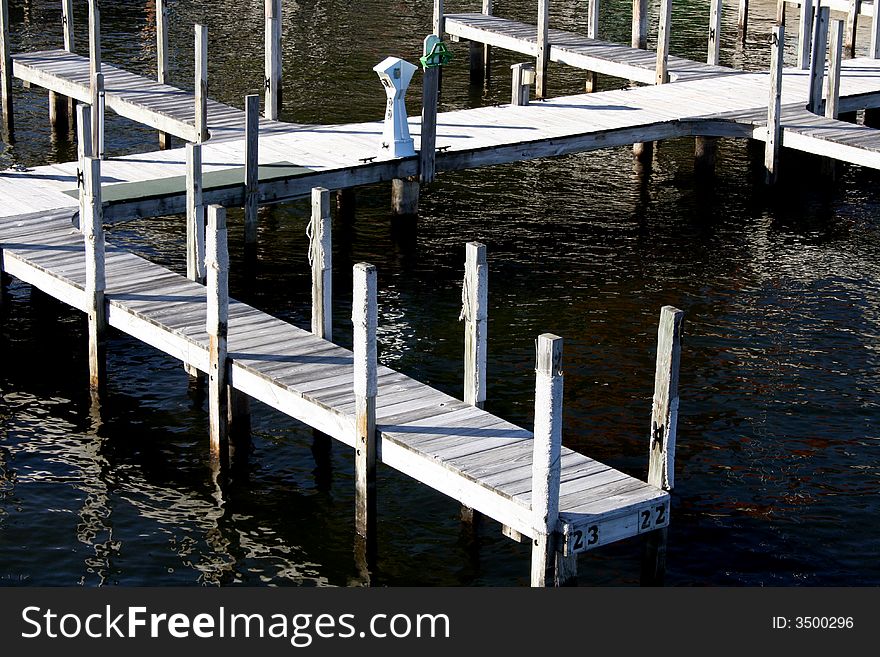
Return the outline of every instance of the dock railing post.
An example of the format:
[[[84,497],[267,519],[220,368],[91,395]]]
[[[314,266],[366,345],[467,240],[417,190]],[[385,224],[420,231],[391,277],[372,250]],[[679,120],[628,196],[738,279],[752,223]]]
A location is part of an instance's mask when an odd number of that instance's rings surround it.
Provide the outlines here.
[[[483,76],[484,82],[488,82],[490,80],[491,72],[491,46],[487,44],[483,44],[482,54]],[[494,9],[493,0],[482,0],[482,12],[484,15],[491,16]]]
[[[354,386],[356,408],[355,435],[356,504],[355,517],[356,533],[370,543],[375,540],[376,516],[376,407],[377,385],[377,276],[375,266],[365,263],[354,265],[354,284],[352,314],[353,331]]]
[[[747,38],[748,26],[749,4],[749,0],[739,0],[738,9],[738,38],[741,44],[745,44]]]
[[[229,263],[227,244],[226,211],[221,205],[210,205],[207,210],[208,221],[206,262],[207,274],[207,298],[206,329],[209,339],[209,388],[208,392],[210,449],[212,460],[224,461],[228,448],[228,368],[227,364],[228,308],[229,303],[228,286]]]
[[[156,14],[157,67],[157,80],[159,84],[168,84],[168,53],[169,49],[168,30],[168,9],[166,0],[156,0],[155,10]],[[159,131],[159,144],[161,149],[166,149],[170,147],[170,137],[167,133]]]
[[[535,535],[533,540],[531,566],[531,586],[536,587],[552,586],[555,582],[557,539],[556,533],[559,511],[559,494],[561,470],[562,403],[563,397],[562,351],[563,339],[551,334],[541,334],[537,341],[532,486],[532,522]]]
[[[207,52],[208,32],[207,26],[196,24],[195,29],[195,111],[195,125],[196,141],[201,142],[207,141],[209,137],[207,122],[207,103],[208,87],[207,74],[208,56]]]
[[[814,9],[814,0],[801,0],[800,5],[800,10],[798,26],[797,65],[799,69],[806,70],[810,67],[810,58],[813,34],[813,28],[815,12]]]
[[[844,43],[845,47],[845,51],[844,56],[848,58],[854,58],[855,54],[857,37],[858,22],[862,1],[860,0],[850,0],[850,7],[847,16],[845,39]]]
[[[648,15],[648,5],[647,0],[633,0],[632,11],[631,47],[641,49],[647,49]],[[650,162],[653,154],[653,142],[637,142],[633,144],[633,153],[638,163],[642,165]],[[630,85],[636,84],[631,81]]]
[[[14,125],[13,112],[12,79],[13,79],[12,68],[11,47],[9,25],[9,17],[8,0],[0,0],[0,79],[0,88],[2,88],[2,107],[4,132],[11,137]]]
[[[258,223],[259,177],[259,133],[260,99],[258,95],[247,95],[245,101],[246,150],[245,163],[245,211],[244,215],[245,227],[245,246],[255,245],[257,241]]]
[[[81,171],[84,166],[84,159],[93,155],[91,148],[92,145],[91,140],[91,106],[79,102],[76,107],[77,139],[77,157]]]
[[[434,0],[434,4],[432,24],[432,33],[436,35],[441,39],[443,39],[445,26],[444,21],[444,0]]]
[[[419,183],[430,183],[434,181],[436,169],[436,146],[438,102],[440,71],[440,66],[423,67],[423,82],[421,134],[419,152]],[[428,55],[436,35],[430,35],[424,41],[423,55]]]
[[[811,113],[818,114],[821,107],[828,36],[828,28],[830,12],[829,7],[820,5],[817,9],[813,29],[813,46],[811,50],[809,84],[809,97],[808,108]]]
[[[202,163],[202,144],[186,143],[186,216],[187,264],[187,277],[191,280],[204,284],[206,280],[205,257],[206,242],[205,233],[205,208],[203,204]]]
[[[315,336],[329,341],[333,340],[332,331],[332,226],[330,210],[330,191],[324,188],[313,188],[311,192],[311,220],[309,226],[309,259],[312,277],[312,303],[311,330]]]
[[[106,367],[105,341],[107,322],[105,296],[105,248],[103,226],[101,183],[101,164],[98,158],[87,156],[82,160],[82,187],[80,191],[80,227],[84,238],[86,279],[85,286],[89,343],[89,350],[88,354],[91,392],[96,393],[102,391],[105,384]]]
[[[94,157],[101,158],[103,154],[102,142],[103,138],[102,101],[103,85],[101,49],[100,24],[100,8],[97,0],[89,0],[89,46],[90,76],[90,94],[92,109],[92,152]]]
[[[871,37],[868,56],[875,59],[880,58],[880,11],[876,10],[872,18]]]
[[[664,306],[661,311],[658,333],[654,396],[649,444],[649,460],[648,483],[663,490],[670,491],[674,488],[674,460],[678,409],[679,405],[678,388],[683,312],[671,306]],[[642,565],[642,585],[662,585],[664,575],[668,527],[651,531],[646,542]]]
[[[839,112],[840,90],[840,81],[843,52],[843,21],[835,19],[831,21],[830,32],[830,54],[828,75],[825,86],[825,101],[824,116],[828,118],[837,119]]]
[[[281,47],[282,25],[282,11],[281,0],[265,0],[265,107],[264,112],[265,118],[272,120],[278,120],[282,102],[282,58]]]
[[[588,0],[588,11],[587,34],[588,38],[593,39],[598,39],[599,12],[600,4],[600,0]],[[598,74],[594,71],[588,71],[586,75],[585,89],[586,93],[592,93],[598,90]]]
[[[765,147],[765,180],[768,185],[773,185],[778,179],[778,160],[782,137],[780,117],[781,109],[781,100],[784,40],[785,26],[779,23],[773,29],[771,36],[771,54],[769,96],[767,127],[767,137]]]
[[[485,244],[470,241],[466,246],[465,272],[462,290],[462,309],[460,318],[465,321],[464,357],[465,364],[464,387],[464,402],[483,409],[486,398],[487,319],[488,315],[488,269]]]
[[[722,0],[711,0],[710,11],[708,46],[707,63],[711,65],[718,65],[720,60],[721,23],[722,13]]]
[[[511,65],[512,75],[511,106],[523,106],[529,104],[530,86],[535,77],[534,63],[529,62]]]
[[[670,38],[670,29],[672,0],[661,0],[660,13],[659,17],[657,43],[656,76],[655,84],[664,84],[669,82],[668,65],[668,58]]]
[[[538,0],[537,29],[536,62],[536,98],[543,99],[547,97],[547,76],[549,60],[549,0]]]

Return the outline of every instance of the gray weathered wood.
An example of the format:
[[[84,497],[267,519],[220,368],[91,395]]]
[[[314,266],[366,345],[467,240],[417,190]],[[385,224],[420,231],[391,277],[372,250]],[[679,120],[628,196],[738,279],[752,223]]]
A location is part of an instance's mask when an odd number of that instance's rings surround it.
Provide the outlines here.
[[[64,49],[69,52],[75,52],[73,13],[73,0],[62,0],[62,25],[64,44]]]
[[[589,0],[587,8],[588,13],[587,32],[588,39],[598,39],[599,14],[600,8],[600,0]],[[586,78],[585,89],[586,93],[592,93],[598,90],[598,74],[594,71],[589,71]]]
[[[822,105],[822,97],[824,78],[830,10],[827,6],[819,6],[816,12],[813,28],[813,40],[810,63],[808,107],[810,112],[818,114]]]
[[[647,47],[648,17],[648,4],[647,0],[633,0],[632,9],[631,47],[645,50]]]
[[[785,41],[785,26],[777,25],[770,34],[770,96],[767,108],[767,140],[764,147],[764,159],[765,179],[768,185],[775,184],[779,173],[779,150],[782,145],[782,131],[780,127],[780,121],[782,109],[782,69]]]
[[[311,329],[315,336],[332,342],[332,226],[330,210],[330,192],[324,188],[313,188],[312,193],[312,205],[310,229],[310,247],[309,260],[311,264],[312,282],[312,306]]]
[[[14,123],[13,118],[13,107],[12,84],[13,74],[11,52],[8,0],[0,0],[0,90],[2,90],[2,107],[4,131],[11,135]]]
[[[245,244],[256,244],[257,240],[258,224],[259,178],[259,134],[260,100],[259,95],[248,95],[245,100],[246,149],[245,164]]]
[[[354,266],[352,317],[353,331],[354,390],[356,402],[355,435],[356,504],[355,525],[357,534],[368,539],[375,536],[376,509],[376,416],[377,374],[377,306],[376,267],[365,263],[360,263]]]
[[[101,158],[103,154],[102,142],[103,138],[103,109],[102,105],[103,83],[102,71],[100,7],[97,0],[89,0],[88,4],[89,10],[88,16],[89,26],[89,69],[90,91],[90,103],[93,109],[91,117],[92,121],[92,152],[94,157]]]
[[[678,388],[683,312],[671,306],[664,306],[661,311],[658,335],[655,381],[649,448],[649,464],[648,483],[663,490],[672,490],[674,486],[674,462],[679,401]]]
[[[707,63],[711,65],[718,65],[720,60],[721,27],[722,9],[722,0],[711,0],[710,5],[709,33],[708,40],[708,46]]]
[[[536,98],[543,99],[547,97],[547,75],[549,60],[549,0],[538,0],[537,29],[536,62]]]
[[[76,107],[77,145],[77,154],[80,170],[82,169],[84,158],[93,156],[91,137],[92,132],[91,123],[91,106],[80,102]]]
[[[464,359],[465,363],[464,390],[463,401],[483,409],[486,398],[487,321],[488,313],[488,269],[485,245],[477,242],[469,242],[466,246],[465,270],[462,294],[462,317],[465,321]]]
[[[206,279],[205,258],[206,241],[205,232],[205,208],[203,200],[202,161],[202,144],[186,143],[186,211],[187,277],[191,280],[204,284]]]
[[[537,341],[535,408],[533,451],[532,516],[534,535],[532,551],[531,585],[540,587],[553,585],[555,581],[555,532],[558,521],[559,509],[560,465],[562,426],[563,379],[562,368],[562,338],[551,334],[542,334]]]
[[[861,11],[861,0],[850,0],[849,10],[847,15],[845,38],[841,37],[845,47],[844,56],[848,58],[855,58],[858,24],[858,18]]]
[[[93,108],[91,125],[92,129],[92,154],[99,159],[104,159],[105,155],[105,94],[104,73],[98,72],[91,77],[91,84],[92,100],[91,104]]]
[[[438,36],[442,39],[444,36],[444,0],[434,0],[432,24],[432,33]]]
[[[531,62],[515,64],[511,66],[512,74],[511,105],[516,106],[529,105],[530,81],[534,74],[534,66]]]
[[[392,212],[395,216],[406,217],[415,217],[418,213],[418,207],[420,191],[420,184],[416,177],[406,178],[394,178],[392,181]]]
[[[430,67],[424,69],[423,78],[422,111],[421,134],[419,152],[419,175],[421,183],[429,183],[434,181],[435,177],[437,124],[440,67]],[[427,38],[424,45],[427,50]]]
[[[661,0],[658,28],[656,70],[656,75],[655,84],[664,84],[669,82],[668,65],[670,34],[671,8],[672,4],[672,0]]]
[[[843,21],[835,19],[831,21],[830,32],[830,45],[829,67],[825,88],[825,101],[824,116],[828,118],[837,119],[839,111],[841,75],[841,69],[843,54],[844,38]]]
[[[880,12],[875,12],[875,14],[872,18],[871,37],[869,48],[868,56],[875,59],[880,58],[880,16]]]
[[[747,36],[748,28],[749,0],[739,0],[738,9],[738,20],[737,24],[738,28],[738,38],[740,43],[745,44]]]
[[[207,121],[207,101],[208,87],[207,74],[208,56],[207,52],[208,38],[208,26],[196,24],[195,29],[195,124],[197,139],[200,143],[209,139]]]
[[[208,395],[210,450],[212,459],[221,459],[228,444],[228,390],[227,351],[229,303],[228,286],[229,264],[227,244],[226,211],[222,206],[212,205],[207,208],[207,250],[206,255],[207,291],[206,331],[209,338],[209,386]]]
[[[67,132],[69,126],[67,112],[67,99],[60,94],[50,91],[49,94],[49,122],[54,135],[56,135]]]
[[[798,28],[797,63],[798,68],[806,70],[810,67],[810,61],[813,32],[814,17],[815,13],[814,8],[814,0],[801,0]]]
[[[483,44],[482,60],[483,68],[483,78],[485,82],[489,81],[491,73],[491,46],[488,44]],[[482,0],[482,13],[485,15],[492,15],[494,8],[494,0]]]
[[[105,248],[103,226],[101,184],[101,164],[99,158],[85,157],[82,163],[83,178],[80,193],[80,227],[83,234],[85,249],[85,293],[86,297],[89,346],[88,354],[91,391],[100,391],[105,383],[106,365],[105,345],[107,322],[105,295],[106,282],[105,277]]]
[[[169,51],[168,32],[168,13],[167,0],[156,0],[156,30],[157,52],[157,81],[161,84],[168,84],[168,55]],[[159,132],[159,138],[160,148],[164,149],[170,147],[169,136],[166,132]]]
[[[282,101],[282,53],[281,48],[282,26],[282,11],[281,0],[265,0],[265,117],[271,120],[278,120]]]
[[[714,173],[716,163],[717,147],[717,137],[711,137],[697,136],[695,139],[695,155],[694,166],[695,172],[698,176],[709,177]]]

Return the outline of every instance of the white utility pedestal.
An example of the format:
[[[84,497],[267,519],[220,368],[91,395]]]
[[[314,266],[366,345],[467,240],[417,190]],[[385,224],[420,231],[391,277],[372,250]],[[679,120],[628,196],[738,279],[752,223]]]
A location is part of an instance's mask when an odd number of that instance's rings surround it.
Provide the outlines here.
[[[410,135],[407,120],[407,115],[404,97],[413,76],[417,69],[415,65],[399,58],[388,57],[372,69],[378,74],[387,94],[387,103],[381,148],[379,154],[378,159],[388,159],[412,156],[416,154],[413,140]]]

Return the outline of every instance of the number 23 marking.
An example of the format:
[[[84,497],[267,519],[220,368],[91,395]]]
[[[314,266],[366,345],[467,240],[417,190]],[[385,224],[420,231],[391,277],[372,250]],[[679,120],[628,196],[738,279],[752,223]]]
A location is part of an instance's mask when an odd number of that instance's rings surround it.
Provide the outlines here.
[[[573,534],[574,538],[573,549],[575,552],[586,549],[589,546],[597,545],[599,538],[598,526],[592,525],[586,531],[586,543],[585,540],[584,532],[580,530],[576,530]]]

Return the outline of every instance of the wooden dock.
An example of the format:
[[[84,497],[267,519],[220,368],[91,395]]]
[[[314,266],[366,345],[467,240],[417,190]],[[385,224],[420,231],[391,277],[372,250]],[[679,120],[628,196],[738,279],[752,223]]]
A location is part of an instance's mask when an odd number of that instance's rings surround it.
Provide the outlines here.
[[[447,16],[438,31],[531,55],[547,50],[549,59],[651,85],[528,102],[515,88],[513,104],[442,113],[425,121],[410,116],[408,126],[417,143],[435,144],[436,150],[401,158],[382,158],[383,122],[307,127],[258,118],[253,96],[244,111],[207,100],[202,50],[197,47],[196,90],[187,92],[75,54],[70,49],[12,54],[4,42],[4,73],[93,107],[79,116],[79,161],[0,173],[0,269],[86,313],[89,325],[91,386],[100,391],[105,327],[114,327],[180,360],[192,372],[209,376],[211,452],[223,459],[229,426],[240,421],[241,399],[254,398],[335,438],[355,451],[357,488],[356,531],[367,539],[375,535],[375,462],[382,462],[499,522],[508,536],[533,543],[532,582],[561,584],[573,576],[577,553],[650,531],[655,542],[669,522],[675,443],[681,312],[666,306],[661,315],[647,483],[561,446],[562,342],[557,336],[540,335],[536,357],[536,412],[533,432],[516,426],[481,409],[485,386],[485,248],[468,245],[465,401],[459,400],[376,363],[375,269],[362,263],[355,268],[353,351],[333,345],[329,317],[331,278],[328,190],[394,180],[417,187],[438,172],[487,166],[678,137],[735,137],[767,141],[770,155],[784,146],[880,169],[880,132],[836,119],[837,113],[880,107],[880,66],[875,58],[835,60],[822,67],[782,69],[778,47],[770,72],[745,73],[574,35],[477,14]],[[313,327],[309,333],[229,297],[224,206],[256,206],[312,195]],[[108,221],[187,212],[189,272],[185,277],[104,242],[103,225]],[[99,159],[94,127],[100,103],[121,115],[189,142],[185,148]],[[830,93],[816,93],[824,78],[838,80]],[[11,129],[11,106],[4,102],[5,120]],[[204,45],[204,31],[196,28],[196,42]],[[266,105],[277,116],[277,98]],[[275,6],[266,21],[278,21]],[[266,62],[274,77],[278,62]]]

